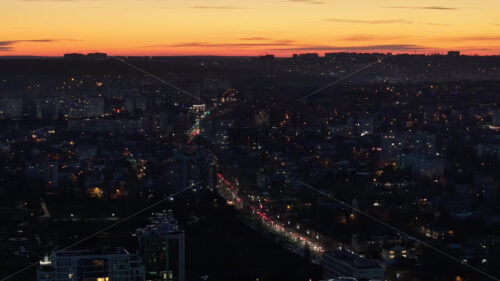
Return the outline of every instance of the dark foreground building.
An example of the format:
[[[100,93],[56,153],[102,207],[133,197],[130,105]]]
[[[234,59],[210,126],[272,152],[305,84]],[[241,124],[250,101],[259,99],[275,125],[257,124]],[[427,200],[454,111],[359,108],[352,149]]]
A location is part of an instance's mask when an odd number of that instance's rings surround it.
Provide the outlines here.
[[[385,271],[383,267],[378,262],[374,260],[365,259],[351,253],[344,251],[332,251],[323,254],[321,265],[323,269],[324,278],[334,278],[346,276],[349,277],[353,277],[359,280],[383,280]]]
[[[179,230],[176,220],[171,211],[165,212],[165,211],[154,214],[153,223],[137,231],[140,253],[144,260],[146,270],[147,280],[160,281],[168,280],[169,281],[185,281],[185,241],[184,232]]]
[[[126,250],[122,248],[106,251],[66,251],[58,252],[46,257],[39,262],[39,266],[37,272],[37,281],[90,281],[145,281],[145,275],[144,266],[140,257],[134,254],[131,254]]]

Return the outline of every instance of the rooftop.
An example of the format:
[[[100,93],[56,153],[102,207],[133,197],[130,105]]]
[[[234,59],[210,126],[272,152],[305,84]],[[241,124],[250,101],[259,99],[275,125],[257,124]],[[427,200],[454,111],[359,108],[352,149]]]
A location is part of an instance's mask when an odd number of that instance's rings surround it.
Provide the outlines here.
[[[332,258],[336,260],[341,261],[355,268],[375,268],[380,267],[379,263],[377,261],[363,258],[356,255],[348,252],[346,251],[330,251],[332,252],[325,253],[323,257],[325,259],[332,259]]]
[[[146,226],[137,230],[136,235],[144,235],[159,234],[161,235],[171,233],[175,233],[180,231],[178,225],[177,221],[174,216],[172,210],[166,211],[164,210],[163,212],[159,212],[154,214],[152,218],[152,224]]]

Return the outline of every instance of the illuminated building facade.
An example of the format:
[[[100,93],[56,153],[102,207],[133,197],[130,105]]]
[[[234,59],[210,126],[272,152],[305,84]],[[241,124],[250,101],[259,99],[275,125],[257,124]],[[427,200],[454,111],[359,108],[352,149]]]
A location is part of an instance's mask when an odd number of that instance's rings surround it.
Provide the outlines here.
[[[126,250],[122,248],[118,248],[110,251],[64,251],[56,253],[46,257],[40,261],[37,271],[37,280],[40,281],[128,281],[145,281],[145,275],[144,266],[141,258],[137,255],[131,254]]]

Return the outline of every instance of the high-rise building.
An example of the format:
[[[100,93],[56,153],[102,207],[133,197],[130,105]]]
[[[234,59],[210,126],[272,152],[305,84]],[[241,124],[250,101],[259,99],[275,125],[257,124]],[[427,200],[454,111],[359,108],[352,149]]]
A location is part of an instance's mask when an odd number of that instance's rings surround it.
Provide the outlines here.
[[[495,125],[500,125],[500,108],[496,108],[498,109],[494,110],[492,118],[492,123]]]
[[[157,112],[154,112],[145,114],[144,117],[143,122],[143,126],[144,130],[148,133],[163,134],[168,133],[168,115],[166,111],[161,111]]]
[[[73,98],[69,106],[69,110],[68,114],[70,119],[90,118],[101,117],[104,113],[104,98],[100,97],[79,97],[77,98]]]
[[[185,281],[185,243],[184,232],[179,229],[177,222],[171,211],[164,211],[154,214],[153,223],[144,228],[138,230],[136,234],[138,236],[140,252],[144,260],[146,272],[147,280],[160,281]]]
[[[37,273],[37,281],[71,281],[75,280],[82,281],[141,281],[145,281],[145,275],[144,266],[141,258],[137,255],[131,254],[126,250],[122,248],[104,251],[66,251],[58,252],[46,257],[39,262]]]
[[[194,151],[186,150],[176,150],[172,156],[164,161],[166,168],[164,177],[166,185],[174,191],[178,191],[198,182],[203,182],[202,187],[213,188],[215,187],[215,175],[217,159],[210,151],[203,149],[198,149]]]
[[[20,98],[5,98],[0,100],[0,119],[4,119],[20,117],[23,115],[23,100]]]
[[[107,54],[105,53],[101,53],[95,52],[97,53],[88,53],[87,56],[88,59],[103,60],[107,58]]]
[[[301,54],[298,54],[298,58],[301,59],[311,60],[312,59],[317,59],[319,58],[319,54],[317,53],[305,53]]]

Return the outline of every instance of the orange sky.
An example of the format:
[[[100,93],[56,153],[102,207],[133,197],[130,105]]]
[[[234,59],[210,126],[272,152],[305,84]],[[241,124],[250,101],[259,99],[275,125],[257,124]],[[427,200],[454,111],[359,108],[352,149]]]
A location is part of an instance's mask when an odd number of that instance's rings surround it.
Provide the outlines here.
[[[0,32],[0,55],[38,55],[59,56],[68,52],[105,52],[112,55],[261,55],[265,54],[286,55],[311,51],[320,53],[342,51],[384,51],[417,53],[444,52],[451,49],[470,54],[500,54],[500,1],[484,0],[444,0],[438,1],[374,0],[187,0],[4,0],[0,2],[0,17],[2,21]]]

